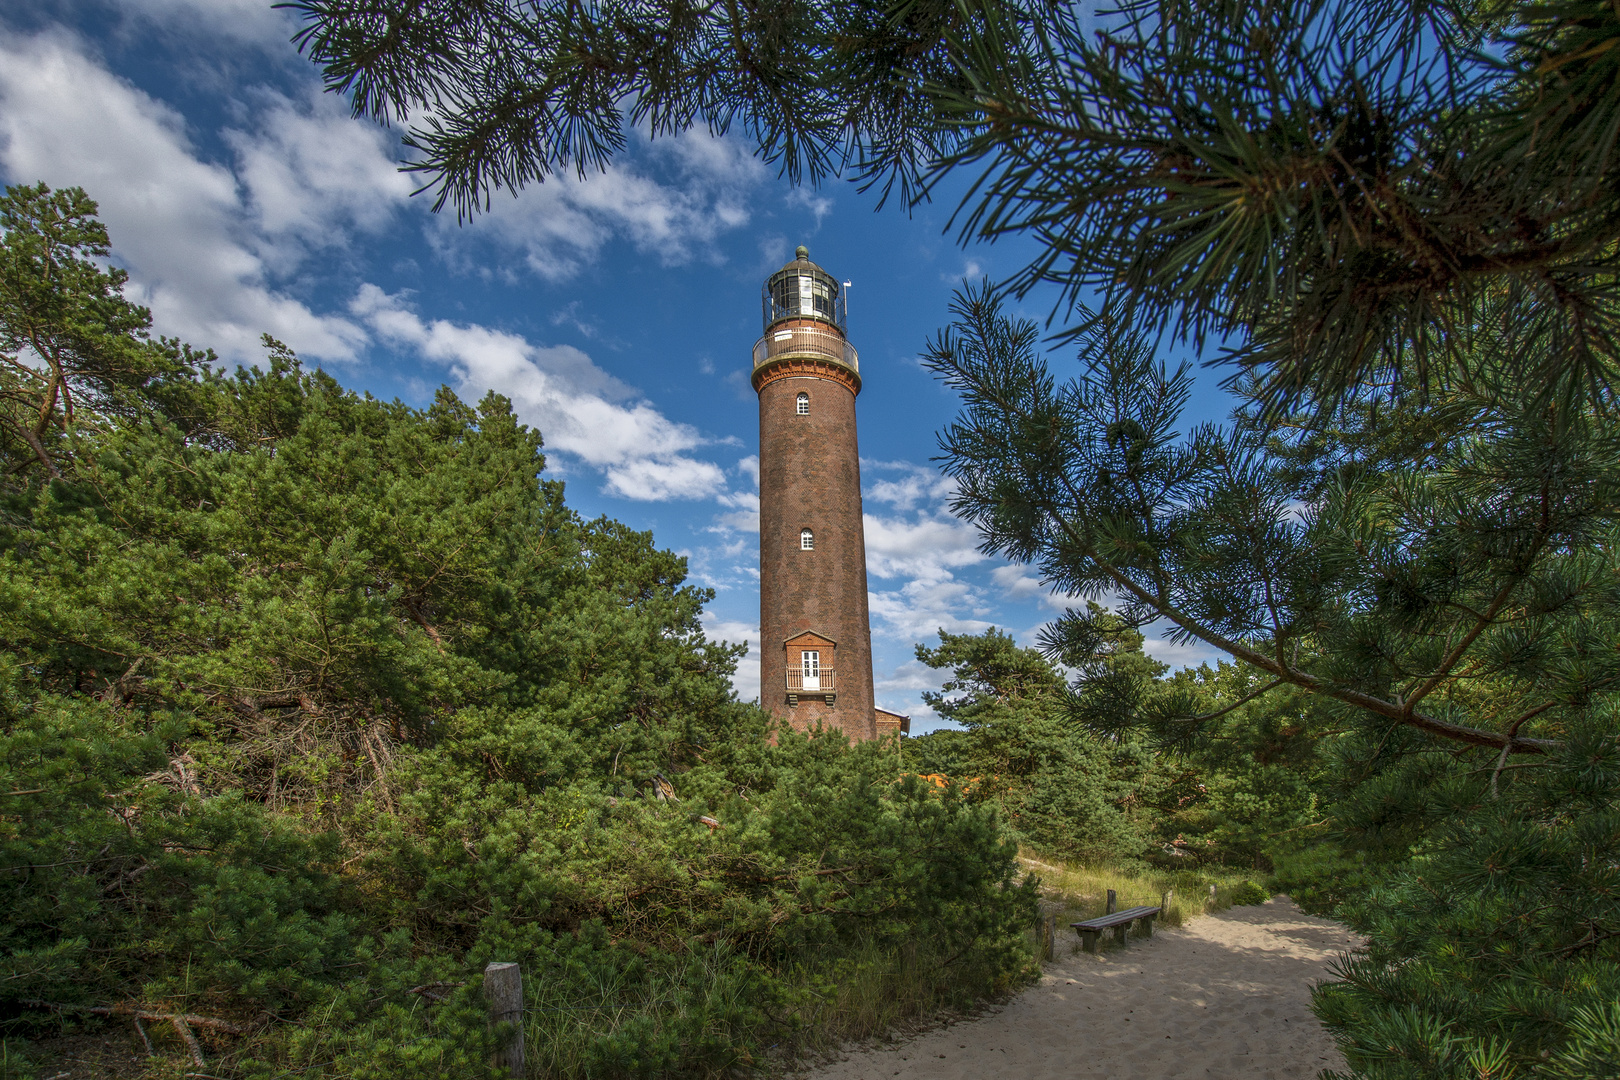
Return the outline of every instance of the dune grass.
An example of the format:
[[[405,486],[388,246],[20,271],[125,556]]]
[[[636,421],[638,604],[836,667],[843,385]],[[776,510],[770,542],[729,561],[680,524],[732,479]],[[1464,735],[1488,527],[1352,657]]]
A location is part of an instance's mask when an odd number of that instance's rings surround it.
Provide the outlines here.
[[[1040,879],[1041,916],[1057,915],[1060,953],[1079,948],[1078,937],[1067,928],[1069,923],[1095,918],[1106,913],[1106,893],[1112,888],[1117,894],[1117,909],[1139,906],[1160,906],[1168,896],[1168,902],[1156,925],[1178,927],[1201,915],[1225,910],[1239,903],[1255,903],[1271,894],[1265,882],[1257,882],[1253,873],[1209,867],[1179,871],[1167,871],[1102,864],[1084,866],[1021,848],[1018,861]]]
[[[545,1078],[673,1072],[674,1055],[664,1063],[616,1055],[620,1048],[640,1048],[648,1041],[629,1037],[645,1026],[683,1029],[684,1059],[703,1058],[699,1068],[685,1071],[717,1078],[752,1068],[786,1066],[823,1055],[844,1045],[887,1036],[909,1025],[970,1011],[1037,974],[1033,965],[1011,971],[939,949],[925,939],[896,943],[857,939],[777,971],[771,990],[747,978],[742,956],[719,948],[693,950],[677,967],[631,985],[608,979],[582,994],[580,982],[535,985],[529,992],[526,1047],[530,1075]],[[738,1050],[761,1032],[756,1009],[763,1004],[771,1017],[772,1038],[747,1053]],[[703,1055],[692,1043],[707,1040],[715,1044]]]

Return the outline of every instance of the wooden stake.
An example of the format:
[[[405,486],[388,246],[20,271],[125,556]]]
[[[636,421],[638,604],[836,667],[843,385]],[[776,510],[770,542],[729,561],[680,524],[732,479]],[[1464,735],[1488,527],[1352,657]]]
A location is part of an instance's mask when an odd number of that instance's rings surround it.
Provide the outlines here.
[[[1161,905],[1160,910],[1161,916],[1167,916],[1170,909],[1174,893],[1173,888],[1164,891],[1161,898]]]
[[[1114,914],[1117,910],[1117,895],[1115,889],[1108,889],[1106,896],[1106,910],[1105,914]]]
[[[1055,961],[1057,954],[1057,918],[1056,914],[1049,914],[1046,919],[1045,929],[1046,933],[1046,960]]]
[[[524,1016],[521,974],[519,964],[510,962],[492,963],[485,968],[483,990],[488,1007],[491,1025],[504,1022],[513,1026],[504,1044],[497,1047],[492,1063],[498,1068],[504,1069],[516,1080],[525,1078]]]

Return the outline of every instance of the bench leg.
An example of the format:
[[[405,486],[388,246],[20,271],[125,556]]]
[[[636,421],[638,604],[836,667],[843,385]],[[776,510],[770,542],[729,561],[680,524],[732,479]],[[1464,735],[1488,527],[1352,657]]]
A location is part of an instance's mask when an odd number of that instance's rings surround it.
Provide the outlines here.
[[[1143,927],[1143,932],[1142,936],[1150,939],[1153,935],[1155,916],[1149,916],[1141,920]]]
[[[1127,935],[1132,924],[1128,923],[1124,923],[1114,927],[1114,936],[1116,943],[1122,946],[1126,944]]]
[[[1088,953],[1096,954],[1098,950],[1098,944],[1099,932],[1094,930],[1080,930],[1078,932],[1081,938],[1083,950]]]

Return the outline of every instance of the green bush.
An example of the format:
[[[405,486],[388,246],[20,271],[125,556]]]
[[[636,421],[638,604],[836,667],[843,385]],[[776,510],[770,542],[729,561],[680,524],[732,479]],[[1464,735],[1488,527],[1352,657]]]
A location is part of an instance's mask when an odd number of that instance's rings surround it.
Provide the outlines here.
[[[1251,881],[1244,880],[1232,888],[1229,894],[1230,903],[1236,906],[1263,904],[1269,900],[1271,895],[1265,888]]]

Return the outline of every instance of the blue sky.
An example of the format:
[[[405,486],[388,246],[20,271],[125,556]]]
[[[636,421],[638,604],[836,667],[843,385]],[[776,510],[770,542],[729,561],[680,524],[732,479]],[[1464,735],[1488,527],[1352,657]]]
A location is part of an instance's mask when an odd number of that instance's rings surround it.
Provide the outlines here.
[[[352,119],[288,42],[295,24],[265,0],[65,0],[0,7],[0,171],[6,182],[82,186],[99,202],[133,298],[152,307],[156,329],[244,364],[260,359],[259,334],[269,332],[352,388],[422,406],[442,383],[471,400],[497,389],[545,436],[549,471],[567,482],[569,503],[584,515],[613,515],[689,558],[693,578],[718,592],[706,618],[712,636],[757,645],[757,404],[747,380],[751,345],[760,333],[759,284],[803,242],[828,271],[850,282],[850,337],[861,353],[860,435],[878,705],[915,716],[914,732],[936,726],[920,695],[941,677],[914,661],[913,646],[936,632],[1005,627],[1026,643],[1064,606],[1024,569],[981,555],[974,532],[948,515],[949,486],[929,461],[956,402],[916,361],[962,278],[1011,273],[1025,252],[1016,244],[962,248],[948,232],[949,198],[908,215],[838,181],[818,191],[791,186],[753,158],[744,142],[696,134],[649,143],[640,137],[607,175],[551,180],[514,198],[498,193],[492,211],[465,226],[433,213],[399,169],[399,133]],[[1219,420],[1228,407],[1212,374],[1202,374],[1191,420]],[[1177,665],[1206,657],[1150,638],[1149,650]],[[758,694],[757,651],[735,680],[743,698]],[[1048,310],[1034,297],[1026,313],[1044,319]]]

